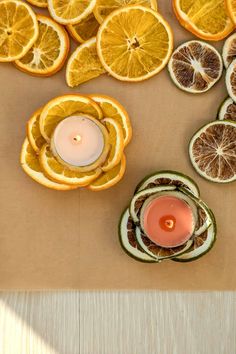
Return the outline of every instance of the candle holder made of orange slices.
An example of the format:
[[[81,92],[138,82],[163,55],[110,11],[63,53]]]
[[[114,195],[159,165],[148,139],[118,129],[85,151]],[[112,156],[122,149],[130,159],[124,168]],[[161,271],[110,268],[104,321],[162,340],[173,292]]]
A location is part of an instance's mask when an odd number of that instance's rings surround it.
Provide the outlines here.
[[[125,172],[126,166],[126,159],[124,153],[124,149],[130,141],[132,136],[132,130],[130,120],[128,114],[122,105],[117,101],[111,97],[96,94],[92,95],[87,95],[71,94],[57,97],[48,102],[45,106],[37,110],[30,118],[27,125],[27,136],[24,141],[21,152],[21,165],[23,169],[32,179],[48,188],[59,190],[70,190],[82,187],[86,187],[93,191],[98,191],[110,188],[121,180]],[[105,160],[101,161],[101,165],[91,171],[77,171],[62,163],[58,157],[53,152],[51,148],[51,139],[54,131],[57,126],[62,120],[75,115],[89,116],[97,119],[107,129],[109,149]]]
[[[119,233],[121,246],[128,255],[142,262],[159,262],[169,259],[179,262],[189,262],[197,259],[209,252],[216,240],[216,223],[214,215],[210,208],[201,200],[198,186],[191,178],[176,171],[160,171],[143,179],[137,187],[129,206],[122,214],[119,226]],[[181,246],[169,248],[163,247],[153,242],[148,236],[144,229],[142,217],[144,214],[144,209],[153,199],[163,195],[168,196],[173,196],[186,202],[193,212],[195,225],[191,237]]]

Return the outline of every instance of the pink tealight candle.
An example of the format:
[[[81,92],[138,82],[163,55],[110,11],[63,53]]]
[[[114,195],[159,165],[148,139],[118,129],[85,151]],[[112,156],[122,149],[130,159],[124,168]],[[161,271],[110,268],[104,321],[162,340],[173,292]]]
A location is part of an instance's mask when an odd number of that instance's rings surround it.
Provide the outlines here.
[[[150,202],[146,207],[143,213],[143,228],[149,239],[158,245],[166,248],[177,247],[189,240],[193,233],[195,225],[194,215],[190,206],[182,199],[172,196],[160,196]]]
[[[105,141],[103,132],[97,121],[85,116],[71,116],[61,121],[57,126],[54,132],[52,142],[52,148],[56,155],[58,155],[66,164],[77,167],[83,167],[92,164],[97,161],[104,151]]]

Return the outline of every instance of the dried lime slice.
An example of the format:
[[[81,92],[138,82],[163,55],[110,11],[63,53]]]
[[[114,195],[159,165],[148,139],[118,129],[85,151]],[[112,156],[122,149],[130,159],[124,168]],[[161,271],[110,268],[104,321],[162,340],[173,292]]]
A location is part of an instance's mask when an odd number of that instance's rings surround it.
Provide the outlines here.
[[[208,91],[221,77],[223,70],[223,64],[221,56],[214,47],[203,41],[194,40],[182,44],[175,50],[170,59],[168,67],[170,76],[177,87],[190,93],[200,93]]]
[[[193,166],[200,175],[208,180],[215,182],[222,183],[233,182],[236,178],[236,123],[229,121],[220,121],[218,120],[205,125],[198,131],[195,134],[192,138],[189,145],[189,151],[190,159],[193,165]]]
[[[225,42],[223,47],[222,54],[224,65],[226,69],[227,69],[233,60],[236,59],[236,33],[235,33],[229,37]]]
[[[236,103],[232,100],[233,99],[229,97],[224,100],[219,109],[217,118],[220,120],[228,120],[235,121],[236,123]]]
[[[229,96],[231,97],[234,102],[236,102],[236,60],[235,58],[229,66],[226,72],[226,76],[225,81],[226,79],[226,85]]]
[[[140,182],[136,188],[135,193],[135,194],[140,191],[142,190],[151,188],[156,187],[160,185],[173,185],[177,187],[184,187],[197,197],[201,196],[200,195],[199,187],[197,185],[195,181],[194,181],[189,177],[185,175],[175,171],[171,171],[167,170],[165,171],[158,171],[151,175],[146,177]]]
[[[155,262],[155,260],[143,251],[138,244],[136,239],[135,230],[135,224],[134,224],[129,212],[129,209],[127,208],[122,215],[121,218],[119,226],[119,230],[120,242],[122,247],[127,254],[137,260],[144,262]]]

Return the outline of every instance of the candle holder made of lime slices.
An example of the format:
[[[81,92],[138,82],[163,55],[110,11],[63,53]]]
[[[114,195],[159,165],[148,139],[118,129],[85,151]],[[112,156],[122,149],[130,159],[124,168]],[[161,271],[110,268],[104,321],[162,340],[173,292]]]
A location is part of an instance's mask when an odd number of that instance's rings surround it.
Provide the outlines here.
[[[93,191],[100,191],[111,187],[120,181],[125,173],[126,165],[126,159],[124,153],[124,149],[130,141],[132,136],[132,129],[128,114],[122,105],[112,97],[101,95],[84,95],[75,94],[56,97],[34,113],[29,120],[27,126],[27,134],[22,147],[20,160],[23,170],[35,181],[49,188],[60,190],[71,190],[84,186]],[[72,139],[68,147],[68,136]],[[70,128],[74,135],[70,137]]]
[[[207,253],[213,246],[216,239],[216,223],[214,215],[210,208],[201,200],[198,186],[192,179],[178,172],[172,171],[160,171],[143,179],[136,189],[133,197],[128,208],[123,213],[120,221],[119,228],[120,243],[127,254],[139,261],[144,262],[159,262],[169,259],[179,262],[187,262],[195,260]],[[171,203],[171,198],[178,201],[187,207],[179,212],[177,203]],[[165,210],[161,209],[161,203],[155,203],[162,198],[165,199]],[[186,224],[190,221],[191,214],[193,218],[191,228]],[[186,236],[180,235],[181,232],[187,232]],[[149,220],[153,225],[148,226]],[[187,225],[187,231],[185,229]]]

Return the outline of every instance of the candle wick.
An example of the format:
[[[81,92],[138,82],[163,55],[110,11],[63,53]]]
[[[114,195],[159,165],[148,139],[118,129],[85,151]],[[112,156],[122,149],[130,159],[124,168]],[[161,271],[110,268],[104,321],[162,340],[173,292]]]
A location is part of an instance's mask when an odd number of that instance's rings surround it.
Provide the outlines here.
[[[74,137],[73,140],[77,142],[80,142],[82,139],[80,135],[78,135]]]
[[[174,225],[174,221],[172,220],[166,220],[165,223],[166,227],[170,229],[172,229]]]

